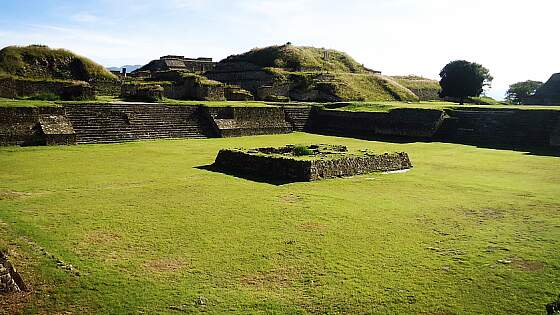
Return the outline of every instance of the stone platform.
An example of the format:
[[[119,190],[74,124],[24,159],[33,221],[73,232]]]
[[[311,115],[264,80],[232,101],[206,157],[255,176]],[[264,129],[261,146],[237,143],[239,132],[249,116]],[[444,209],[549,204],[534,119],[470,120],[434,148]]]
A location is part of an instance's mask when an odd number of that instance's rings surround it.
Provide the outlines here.
[[[344,177],[377,172],[384,172],[404,170],[413,168],[407,153],[392,153],[376,154],[366,150],[351,152],[344,146],[322,145],[298,146],[289,145],[279,148],[235,149],[225,149],[220,151],[213,166],[217,169],[237,174],[260,177],[264,179],[271,179],[289,181],[313,181],[330,178]]]

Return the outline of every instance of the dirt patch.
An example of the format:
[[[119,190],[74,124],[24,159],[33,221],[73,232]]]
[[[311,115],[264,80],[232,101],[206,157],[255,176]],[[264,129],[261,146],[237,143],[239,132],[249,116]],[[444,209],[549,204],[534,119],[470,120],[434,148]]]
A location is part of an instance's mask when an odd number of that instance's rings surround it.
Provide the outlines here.
[[[504,218],[505,216],[505,211],[500,209],[488,208],[482,208],[484,209],[471,210],[473,209],[465,210],[463,211],[465,216],[469,218],[477,219],[480,223],[490,220],[499,220]]]
[[[264,272],[259,272],[254,274],[243,276],[241,279],[241,283],[244,285],[254,287],[258,289],[275,289],[289,287],[295,280],[297,274],[294,270],[282,268]]]
[[[524,271],[529,272],[536,272],[541,271],[545,269],[545,265],[544,263],[539,261],[535,261],[525,260],[521,258],[513,258],[512,261],[512,265]]]
[[[106,231],[94,231],[86,235],[86,241],[91,244],[99,244],[108,243],[112,242],[117,241],[121,238],[118,234]]]
[[[279,198],[281,202],[289,204],[295,204],[301,202],[303,202],[304,198],[302,196],[294,194],[287,194],[289,195],[280,196]]]
[[[327,226],[327,225],[315,222],[307,222],[299,225],[298,228],[303,231],[316,232],[318,232],[326,230]]]
[[[144,266],[147,269],[156,272],[176,272],[186,267],[187,265],[185,262],[179,259],[169,258],[164,258],[162,259],[152,260],[145,263]]]
[[[32,195],[31,193],[22,192],[10,191],[0,191],[0,200],[11,200],[21,198],[28,197]]]

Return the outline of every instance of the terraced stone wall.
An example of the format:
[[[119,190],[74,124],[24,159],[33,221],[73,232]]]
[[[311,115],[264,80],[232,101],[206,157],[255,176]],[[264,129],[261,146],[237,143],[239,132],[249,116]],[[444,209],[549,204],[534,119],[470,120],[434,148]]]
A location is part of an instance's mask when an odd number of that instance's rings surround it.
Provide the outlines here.
[[[558,146],[558,129],[560,129],[560,111],[544,110],[487,109],[474,108],[470,109],[464,109],[446,110],[447,117],[438,135],[439,138],[454,142],[463,143],[488,143],[508,145],[515,144],[530,146]]]
[[[444,112],[439,110],[419,109],[395,109],[389,112],[358,112],[327,110],[318,110],[314,112],[312,125],[314,130],[323,133],[335,133],[353,135],[371,136],[375,135],[415,137],[427,138],[431,137],[436,133],[443,121],[444,117]]]
[[[30,80],[18,78],[0,78],[0,97],[7,98],[11,98],[28,97],[43,94],[53,94],[59,96],[63,99],[74,100],[88,100],[95,99],[95,90],[86,82],[61,81],[39,80]]]
[[[0,145],[46,145],[69,144],[75,143],[75,134],[70,122],[66,119],[64,109],[57,107],[39,107],[35,108],[29,107],[0,107]]]

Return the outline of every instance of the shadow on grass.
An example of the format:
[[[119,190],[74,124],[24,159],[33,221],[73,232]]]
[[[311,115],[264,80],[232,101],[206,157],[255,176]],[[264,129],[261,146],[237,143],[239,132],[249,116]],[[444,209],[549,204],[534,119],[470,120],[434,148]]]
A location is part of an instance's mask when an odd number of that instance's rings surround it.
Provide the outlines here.
[[[207,171],[215,173],[220,173],[225,175],[247,180],[255,182],[264,183],[272,185],[279,186],[299,182],[303,182],[303,181],[284,179],[272,178],[268,178],[254,174],[250,174],[233,171],[220,168],[213,165],[206,165],[194,167],[196,169]]]
[[[510,143],[495,143],[483,141],[479,141],[460,139],[450,139],[442,137],[426,138],[415,138],[404,136],[367,135],[361,134],[353,134],[337,132],[318,132],[316,131],[312,133],[323,135],[352,138],[369,141],[375,141],[402,144],[417,143],[433,143],[437,142],[442,143],[450,143],[475,146],[479,148],[499,150],[504,150],[522,152],[527,155],[557,157],[560,157],[560,148],[542,145],[543,146],[538,146],[530,144]]]

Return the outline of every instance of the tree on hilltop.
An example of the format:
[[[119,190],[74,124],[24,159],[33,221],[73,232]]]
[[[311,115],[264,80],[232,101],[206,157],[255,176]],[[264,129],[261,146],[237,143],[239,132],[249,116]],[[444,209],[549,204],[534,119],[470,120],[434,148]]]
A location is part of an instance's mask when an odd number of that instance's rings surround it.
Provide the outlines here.
[[[505,99],[509,102],[518,105],[523,104],[527,104],[531,97],[535,95],[537,89],[543,85],[543,82],[530,80],[521,82],[515,83],[511,85],[506,93]]]
[[[485,87],[489,87],[493,78],[490,74],[488,69],[477,63],[474,63],[463,60],[457,60],[449,63],[441,70],[440,75],[441,78],[440,83],[441,88],[440,97],[451,97],[460,99],[460,104],[463,105],[466,97],[477,97],[481,95]]]

